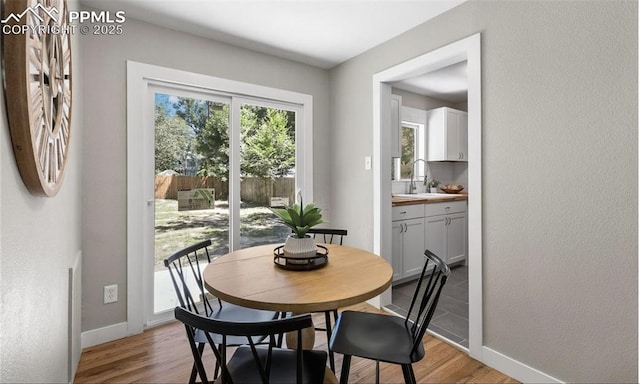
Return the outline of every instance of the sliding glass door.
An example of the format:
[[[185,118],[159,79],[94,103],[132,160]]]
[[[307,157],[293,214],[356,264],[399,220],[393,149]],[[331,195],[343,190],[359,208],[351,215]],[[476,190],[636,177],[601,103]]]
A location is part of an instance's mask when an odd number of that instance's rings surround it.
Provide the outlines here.
[[[277,221],[270,208],[286,205],[294,199],[296,187],[296,129],[301,110],[299,106],[271,101],[216,93],[181,87],[154,85],[149,88],[149,97],[153,106],[153,169],[147,168],[153,175],[154,192],[153,209],[148,243],[153,251],[145,262],[152,278],[151,296],[146,301],[147,325],[171,319],[172,310],[178,303],[168,272],[164,266],[163,260],[180,249],[207,239],[212,241],[212,257],[223,255],[231,250],[262,244],[283,242],[289,230]]]

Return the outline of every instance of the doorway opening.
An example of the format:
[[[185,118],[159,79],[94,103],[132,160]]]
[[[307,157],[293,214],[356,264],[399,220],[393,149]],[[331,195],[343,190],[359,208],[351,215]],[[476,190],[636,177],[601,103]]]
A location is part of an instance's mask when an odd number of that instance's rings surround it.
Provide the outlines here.
[[[468,91],[468,205],[467,215],[468,231],[468,272],[469,328],[468,349],[470,356],[481,360],[482,346],[482,224],[481,147],[481,129],[480,34],[476,34],[383,71],[373,77],[374,95],[374,157],[377,166],[374,175],[374,252],[384,256],[394,265],[392,257],[392,185],[389,175],[393,174],[391,158],[391,104],[393,84],[404,80],[414,78],[462,62],[467,61]],[[383,307],[392,304],[392,289],[380,296],[379,305]]]

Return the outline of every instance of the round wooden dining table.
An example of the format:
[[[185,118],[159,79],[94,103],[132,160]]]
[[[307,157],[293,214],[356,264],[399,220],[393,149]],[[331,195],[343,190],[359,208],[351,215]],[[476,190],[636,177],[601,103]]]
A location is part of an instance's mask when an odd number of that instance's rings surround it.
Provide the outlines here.
[[[328,263],[319,269],[301,271],[284,269],[274,264],[274,248],[282,244],[271,244],[237,250],[215,259],[203,270],[203,278],[205,286],[209,292],[223,300],[238,305],[258,309],[286,312],[297,314],[330,310],[363,302],[380,294],[390,286],[392,281],[392,267],[384,258],[364,250],[341,245],[322,244],[328,248]],[[311,327],[308,332],[303,332],[303,346],[309,349],[313,348],[315,333]]]

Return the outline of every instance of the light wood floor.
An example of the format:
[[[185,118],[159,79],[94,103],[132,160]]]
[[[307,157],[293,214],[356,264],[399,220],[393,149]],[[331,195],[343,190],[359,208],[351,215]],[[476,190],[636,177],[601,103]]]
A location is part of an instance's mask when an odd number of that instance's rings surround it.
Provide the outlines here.
[[[142,334],[88,348],[83,351],[75,379],[75,383],[187,383],[193,362],[183,325],[177,322],[147,330]],[[429,335],[424,336],[426,355],[423,360],[413,365],[416,378],[419,383],[445,383],[462,382],[485,383],[516,383],[513,379],[471,358],[465,353]],[[349,383],[373,383],[375,379],[375,363],[368,360],[352,357]],[[381,363],[380,368],[380,383],[403,383],[402,371],[399,366]],[[317,332],[315,348],[326,350],[326,338],[322,332]],[[359,304],[348,309],[372,312],[382,312],[366,304]],[[342,356],[336,353],[336,367],[339,378]],[[314,322],[319,325],[324,322],[322,315],[314,315]],[[211,354],[206,361],[214,361]]]

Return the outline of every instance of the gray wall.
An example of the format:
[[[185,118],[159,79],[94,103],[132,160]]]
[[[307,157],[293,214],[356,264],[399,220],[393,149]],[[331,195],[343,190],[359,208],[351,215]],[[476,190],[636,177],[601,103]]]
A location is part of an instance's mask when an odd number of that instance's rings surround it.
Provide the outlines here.
[[[373,174],[362,167],[363,156],[372,154],[372,75],[385,69],[475,33],[482,32],[483,224],[484,345],[567,382],[637,382],[638,299],[637,188],[638,184],[637,3],[630,1],[575,1],[553,2],[531,1],[470,1],[331,70],[333,212],[336,220],[349,229],[352,244],[371,249],[373,238],[372,186]]]
[[[69,157],[62,187],[54,198],[33,197],[25,187],[19,174],[13,153],[5,106],[4,92],[0,91],[0,229],[0,291],[2,296],[0,302],[0,383],[69,382],[67,367],[68,336],[79,341],[79,329],[73,331],[73,336],[68,332],[68,269],[81,253],[81,163],[83,127],[81,119],[82,99],[80,92],[81,72],[79,45],[75,35],[72,39],[74,76],[73,83],[73,110]],[[70,9],[77,9],[77,2],[70,1]]]
[[[130,60],[309,94],[313,95],[314,121],[314,159],[317,166],[314,172],[314,200],[321,207],[330,207],[329,189],[331,180],[325,162],[326,154],[330,152],[328,135],[329,115],[329,76],[327,71],[163,28],[128,18],[124,24],[124,36],[86,37],[82,39],[84,53],[84,121],[87,128],[83,157],[83,211],[84,231],[82,236],[84,253],[83,300],[83,331],[91,330],[126,321],[126,128],[126,60]],[[119,302],[107,305],[102,304],[102,291],[104,284],[119,284]]]

